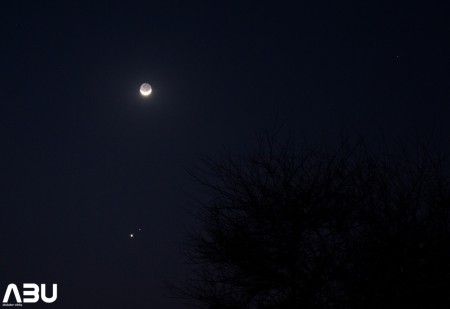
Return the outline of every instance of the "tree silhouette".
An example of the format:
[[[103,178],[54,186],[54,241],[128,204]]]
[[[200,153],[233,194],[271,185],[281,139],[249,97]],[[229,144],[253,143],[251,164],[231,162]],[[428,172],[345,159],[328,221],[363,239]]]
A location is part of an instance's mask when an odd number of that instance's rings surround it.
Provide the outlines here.
[[[183,289],[183,295],[194,303],[197,308],[428,308],[444,308],[450,306],[450,297],[447,288],[450,277],[450,192],[444,161],[431,155],[425,149],[420,149],[414,161],[405,154],[399,157],[373,154],[361,142],[343,145],[335,151],[297,150],[289,143],[281,145],[274,139],[267,139],[252,156],[214,160],[204,157],[202,166],[192,174],[207,190],[209,196],[201,201],[202,230],[192,236],[189,256],[194,268],[193,275]]]

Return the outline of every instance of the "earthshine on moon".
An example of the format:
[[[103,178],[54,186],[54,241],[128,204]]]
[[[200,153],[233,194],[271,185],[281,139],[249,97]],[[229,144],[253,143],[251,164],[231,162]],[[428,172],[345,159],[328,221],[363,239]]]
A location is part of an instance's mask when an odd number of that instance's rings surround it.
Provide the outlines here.
[[[140,87],[140,93],[144,96],[149,96],[151,94],[152,90],[152,88],[150,84],[148,83],[143,83]]]

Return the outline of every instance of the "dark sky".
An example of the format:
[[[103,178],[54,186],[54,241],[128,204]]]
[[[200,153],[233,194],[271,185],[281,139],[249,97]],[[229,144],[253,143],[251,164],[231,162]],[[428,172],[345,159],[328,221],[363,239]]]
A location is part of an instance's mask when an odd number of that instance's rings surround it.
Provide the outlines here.
[[[9,283],[57,283],[59,296],[53,308],[184,308],[181,304],[165,297],[164,280],[185,278],[187,270],[181,254],[185,231],[193,222],[186,211],[197,188],[184,170],[198,163],[198,154],[217,156],[224,148],[239,153],[254,148],[258,133],[278,122],[285,123],[295,134],[315,143],[333,142],[342,130],[351,130],[368,137],[384,135],[395,141],[429,136],[448,142],[450,111],[450,20],[445,9],[423,2],[424,7],[411,3],[385,6],[364,1],[327,3],[318,1],[288,5],[281,2],[256,1],[234,5],[224,1],[197,3],[166,1],[92,1],[85,5],[70,2],[4,1],[0,4],[0,242],[0,298]],[[142,82],[152,83],[153,94],[145,100],[138,92]]]

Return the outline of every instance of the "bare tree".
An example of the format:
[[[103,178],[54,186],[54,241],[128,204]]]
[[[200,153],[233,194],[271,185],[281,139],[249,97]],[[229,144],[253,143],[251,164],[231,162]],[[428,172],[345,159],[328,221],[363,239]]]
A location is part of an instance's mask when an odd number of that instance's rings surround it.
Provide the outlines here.
[[[372,154],[361,142],[342,146],[335,151],[296,150],[291,143],[281,145],[274,139],[267,139],[256,152],[246,157],[235,158],[230,156],[219,161],[203,158],[203,165],[193,173],[209,194],[201,203],[202,229],[192,236],[189,256],[194,268],[193,275],[183,290],[184,296],[193,301],[196,307],[217,308],[395,308],[402,307],[423,308],[439,304],[450,305],[449,293],[445,291],[450,275],[450,211],[450,192],[443,161],[422,150],[414,161],[404,155],[400,157]]]

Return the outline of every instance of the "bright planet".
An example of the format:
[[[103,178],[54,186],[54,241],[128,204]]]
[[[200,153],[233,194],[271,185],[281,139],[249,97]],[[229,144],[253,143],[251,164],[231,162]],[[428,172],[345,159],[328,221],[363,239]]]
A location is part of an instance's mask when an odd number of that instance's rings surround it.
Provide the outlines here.
[[[152,90],[152,88],[150,84],[148,83],[143,83],[140,87],[140,93],[144,96],[149,96],[151,94]]]

